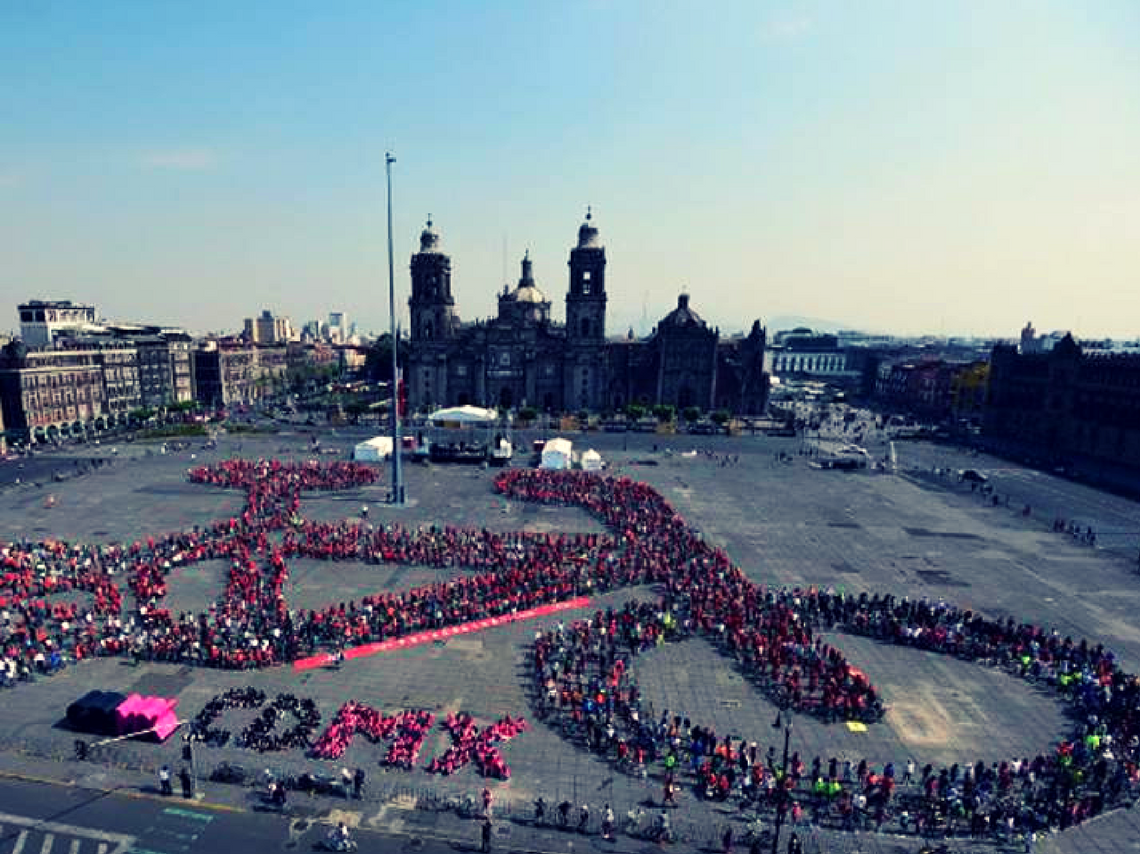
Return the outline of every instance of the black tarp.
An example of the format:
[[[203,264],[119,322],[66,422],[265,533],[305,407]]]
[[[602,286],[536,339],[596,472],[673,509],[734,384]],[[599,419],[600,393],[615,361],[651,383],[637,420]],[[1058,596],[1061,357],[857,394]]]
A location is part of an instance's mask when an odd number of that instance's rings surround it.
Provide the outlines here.
[[[116,710],[126,699],[126,695],[116,692],[93,690],[67,707],[67,719],[70,726],[76,730],[96,734],[112,736],[117,734]]]

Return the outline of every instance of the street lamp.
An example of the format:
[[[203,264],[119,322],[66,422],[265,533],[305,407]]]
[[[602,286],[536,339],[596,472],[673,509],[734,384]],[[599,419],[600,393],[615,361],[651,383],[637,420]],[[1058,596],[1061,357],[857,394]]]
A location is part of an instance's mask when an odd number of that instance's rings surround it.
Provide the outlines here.
[[[777,854],[781,830],[788,808],[789,792],[787,787],[790,737],[792,729],[792,718],[786,706],[783,711],[783,715],[786,719],[786,723],[781,723],[781,712],[777,716],[772,728],[779,729],[782,724],[784,731],[784,740],[782,764],[782,771],[777,791],[776,816],[775,828],[772,839],[772,854]]]
[[[391,504],[402,507],[405,503],[405,491],[402,477],[401,460],[401,438],[399,404],[400,389],[399,384],[398,349],[395,311],[391,181],[391,167],[395,160],[394,156],[388,151],[385,156],[387,183],[387,223],[390,330],[392,353],[392,384],[391,407],[392,451],[392,481]]]

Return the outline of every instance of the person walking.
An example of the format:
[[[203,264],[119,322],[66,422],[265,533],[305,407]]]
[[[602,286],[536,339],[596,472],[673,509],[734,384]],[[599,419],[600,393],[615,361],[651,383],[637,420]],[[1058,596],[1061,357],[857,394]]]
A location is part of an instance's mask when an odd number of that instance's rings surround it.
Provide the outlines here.
[[[171,779],[171,771],[167,765],[163,765],[158,772],[158,778],[160,785],[160,791],[163,796],[172,796],[173,790]]]
[[[350,797],[350,793],[354,786],[355,777],[352,771],[346,767],[343,767],[341,774],[341,779],[343,795],[346,800]]]
[[[486,818],[490,819],[492,815],[493,799],[493,794],[488,787],[484,787],[481,794],[483,809],[483,813]]]
[[[613,838],[614,818],[614,813],[609,803],[606,803],[603,812],[601,827],[601,834],[603,839],[611,842]]]
[[[365,781],[365,772],[359,767],[355,769],[353,777],[353,790],[355,799],[359,800],[362,799],[362,794]]]
[[[726,826],[726,827],[721,836],[722,850],[725,854],[732,854],[734,843],[734,837],[732,825]]]
[[[481,852],[489,852],[491,848],[492,827],[490,818],[485,816],[482,820],[481,827]]]
[[[193,780],[187,768],[182,766],[179,773],[179,777],[182,791],[182,796],[186,799],[191,799],[193,796]]]
[[[588,827],[590,816],[590,810],[588,804],[584,804],[580,807],[579,818],[577,828],[577,832],[584,834],[588,832]]]

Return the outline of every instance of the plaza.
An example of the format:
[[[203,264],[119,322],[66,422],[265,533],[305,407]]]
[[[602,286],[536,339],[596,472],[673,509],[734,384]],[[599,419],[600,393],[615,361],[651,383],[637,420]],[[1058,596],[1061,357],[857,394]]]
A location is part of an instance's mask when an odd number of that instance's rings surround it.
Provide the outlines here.
[[[928,465],[908,467],[906,447],[900,451],[899,474],[819,471],[786,439],[591,435],[590,440],[619,473],[649,484],[709,542],[722,548],[753,582],[774,586],[840,588],[852,595],[882,593],[946,601],[996,617],[1013,617],[1112,648],[1126,672],[1137,669],[1140,638],[1132,618],[1137,600],[1132,566],[1113,551],[1079,546],[1013,507],[981,502],[959,484],[927,477]],[[107,765],[67,763],[75,734],[57,725],[67,704],[93,686],[178,696],[180,716],[188,719],[227,688],[252,685],[269,694],[290,693],[315,699],[326,725],[349,698],[388,712],[411,708],[431,709],[439,718],[463,710],[485,724],[507,715],[526,717],[533,727],[501,747],[512,772],[509,781],[488,783],[469,767],[450,777],[379,768],[380,748],[358,738],[336,763],[314,761],[299,753],[261,754],[231,746],[198,748],[196,762],[205,771],[225,761],[281,773],[361,767],[368,771],[367,805],[352,805],[358,822],[415,830],[423,824],[446,824],[439,815],[406,807],[441,793],[471,795],[490,784],[502,815],[529,815],[530,801],[589,803],[596,817],[606,802],[620,815],[660,795],[660,780],[617,772],[533,717],[525,657],[536,632],[633,598],[653,600],[653,590],[632,588],[593,597],[589,608],[533,623],[520,622],[431,644],[347,661],[338,669],[227,671],[109,658],[87,661],[3,693],[9,711],[0,727],[5,763],[41,762],[94,786],[178,762],[180,743],[118,745],[101,754]],[[887,715],[862,731],[795,714],[792,746],[801,756],[936,765],[997,761],[1047,752],[1072,726],[1056,697],[992,668],[849,635],[827,636],[881,690]],[[211,523],[240,513],[242,493],[186,482],[188,468],[233,457],[307,460],[308,436],[280,433],[261,437],[223,437],[217,449],[160,454],[155,446],[121,447],[112,464],[60,482],[25,483],[6,489],[1,520],[4,539],[120,542]],[[493,492],[492,473],[475,467],[408,468],[409,508],[385,506],[386,472],[373,484],[336,492],[303,494],[300,516],[328,522],[364,516],[375,526],[395,523],[412,528],[440,524],[508,531],[603,533],[602,524],[579,508],[515,502]],[[680,715],[764,747],[782,739],[772,724],[778,710],[706,641],[695,638],[646,652],[632,664],[648,710]],[[448,580],[464,570],[291,558],[285,594],[291,608],[311,608]],[[208,560],[171,572],[166,604],[174,612],[206,610],[225,588],[226,560]],[[730,818],[686,787],[674,823],[692,845],[706,844]],[[905,837],[819,833],[803,830],[817,850],[911,850],[919,840]],[[1058,851],[1078,851],[1100,837],[1130,839],[1127,813],[1117,813],[1047,840]],[[564,835],[512,822],[504,840],[555,851],[565,847]],[[423,746],[421,766],[447,749],[447,735],[434,728]],[[1126,516],[1136,505],[1105,495],[1103,511]],[[322,436],[344,458],[356,436]],[[208,798],[234,799],[234,788],[205,783]],[[237,733],[254,715],[234,711],[224,725]],[[975,468],[1010,469],[1009,463],[979,459]],[[1079,488],[1049,479],[1049,489]]]

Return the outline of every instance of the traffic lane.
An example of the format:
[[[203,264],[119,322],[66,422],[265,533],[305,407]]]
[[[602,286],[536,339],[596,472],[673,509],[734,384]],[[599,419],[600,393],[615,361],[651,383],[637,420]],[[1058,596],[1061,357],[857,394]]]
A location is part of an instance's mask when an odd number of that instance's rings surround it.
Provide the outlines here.
[[[60,784],[0,778],[0,811],[11,816],[51,823],[37,829],[27,824],[5,826],[4,836],[28,827],[30,843],[36,851],[44,850],[42,840],[49,833],[55,834],[56,851],[70,850],[62,841],[84,839],[80,852],[98,852],[93,841],[119,834],[134,838],[118,854],[199,854],[238,851],[248,854],[279,854],[281,850],[316,851],[333,825],[324,817],[214,808],[178,797],[163,798],[135,793],[94,790]],[[352,831],[361,853],[414,850],[420,854],[444,854],[458,849],[455,840],[378,832],[364,827]],[[478,827],[474,827],[469,850],[476,850]],[[106,854],[114,854],[116,846],[107,841]],[[70,838],[64,830],[75,829]],[[1,840],[0,851],[6,851]]]
[[[132,851],[156,854],[194,854],[208,851],[241,850],[254,854],[280,850],[289,840],[288,825],[280,816],[215,810],[201,807],[193,801],[174,798],[164,799],[29,781],[0,780],[0,800],[6,813],[58,824],[128,835],[135,838]]]
[[[901,467],[928,469],[935,467],[949,468],[955,471],[974,469],[986,475],[995,492],[1002,496],[1009,496],[1012,504],[1029,505],[1037,516],[1051,522],[1055,516],[1079,522],[1084,526],[1092,525],[1099,537],[1102,532],[1115,538],[1133,536],[1140,541],[1140,507],[1132,500],[1045,472],[1013,464],[1008,461],[952,447],[905,443],[897,443]],[[1120,544],[1115,541],[1101,544],[1110,548]]]

